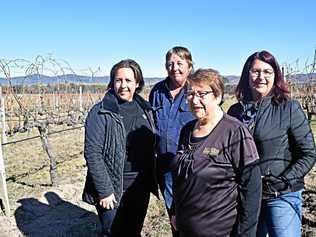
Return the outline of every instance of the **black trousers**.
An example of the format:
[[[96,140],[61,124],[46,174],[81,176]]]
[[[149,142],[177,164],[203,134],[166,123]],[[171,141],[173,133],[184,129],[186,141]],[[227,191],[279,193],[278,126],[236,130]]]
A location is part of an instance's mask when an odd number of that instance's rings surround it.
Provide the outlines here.
[[[105,236],[116,237],[122,237],[126,236],[133,237],[141,237],[141,232],[149,203],[150,197],[150,193],[144,183],[146,182],[139,177],[137,177],[133,183],[125,190],[121,200],[119,206],[115,211],[116,214],[114,216],[110,214],[108,210],[104,209],[100,214],[100,208],[97,208],[100,219],[103,226],[102,227]],[[108,234],[109,224],[111,225],[110,229],[111,229],[110,234]],[[112,222],[107,219],[109,218],[115,218]],[[106,220],[102,220],[103,216]]]

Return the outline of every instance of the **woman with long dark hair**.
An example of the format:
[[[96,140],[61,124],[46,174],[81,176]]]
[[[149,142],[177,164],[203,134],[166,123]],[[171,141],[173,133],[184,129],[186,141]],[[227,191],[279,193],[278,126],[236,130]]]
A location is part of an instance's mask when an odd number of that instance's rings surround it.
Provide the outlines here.
[[[238,102],[229,109],[228,114],[232,115],[247,125],[255,141],[259,155],[259,164],[261,171],[263,186],[263,192],[260,216],[257,233],[257,237],[264,237],[268,234],[269,237],[296,237],[301,236],[302,204],[302,191],[304,187],[304,177],[311,169],[315,163],[316,159],[315,145],[313,135],[307,119],[299,103],[295,100],[291,99],[287,82],[285,81],[280,69],[278,62],[272,54],[264,50],[253,54],[248,58],[243,68],[241,77],[236,90],[236,95]]]

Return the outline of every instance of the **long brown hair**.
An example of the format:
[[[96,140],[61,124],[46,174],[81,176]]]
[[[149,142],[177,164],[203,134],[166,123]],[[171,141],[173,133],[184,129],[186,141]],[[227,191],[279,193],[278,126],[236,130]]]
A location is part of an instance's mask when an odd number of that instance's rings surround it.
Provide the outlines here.
[[[244,65],[240,79],[236,89],[236,96],[239,101],[246,100],[252,100],[251,89],[249,85],[249,72],[255,60],[257,59],[264,62],[269,64],[273,68],[275,77],[274,80],[274,84],[270,94],[273,96],[273,101],[277,103],[281,103],[281,102],[290,98],[290,93],[288,84],[285,80],[278,63],[274,56],[269,52],[265,50],[257,52],[249,56]]]

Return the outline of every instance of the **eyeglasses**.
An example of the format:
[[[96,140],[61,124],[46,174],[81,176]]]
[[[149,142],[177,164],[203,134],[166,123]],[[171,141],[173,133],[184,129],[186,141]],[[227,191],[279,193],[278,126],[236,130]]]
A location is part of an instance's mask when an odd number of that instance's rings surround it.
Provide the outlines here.
[[[273,75],[274,73],[274,71],[272,70],[266,69],[262,70],[256,69],[252,69],[248,72],[250,72],[251,76],[256,77],[260,76],[261,74],[266,78],[267,78]]]
[[[201,99],[204,99],[205,96],[209,94],[214,93],[213,91],[197,91],[195,92],[191,90],[190,89],[187,93],[187,98],[189,99],[193,99],[194,97],[195,96]]]

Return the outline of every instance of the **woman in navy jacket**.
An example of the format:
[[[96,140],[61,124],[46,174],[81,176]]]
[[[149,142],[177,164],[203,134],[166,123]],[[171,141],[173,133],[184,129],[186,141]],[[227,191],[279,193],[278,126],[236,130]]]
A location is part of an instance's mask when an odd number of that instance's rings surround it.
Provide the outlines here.
[[[140,236],[150,197],[150,191],[158,196],[158,191],[155,170],[155,158],[154,154],[155,140],[155,131],[151,105],[138,94],[144,86],[144,79],[139,65],[131,59],[121,61],[112,67],[110,77],[109,90],[105,95],[103,100],[92,108],[87,118],[85,126],[85,143],[84,156],[87,162],[88,171],[83,196],[83,200],[91,204],[95,205],[101,222],[104,236],[131,236],[136,237]]]
[[[181,129],[186,123],[194,119],[194,117],[190,110],[186,100],[187,82],[187,76],[193,72],[193,64],[191,52],[187,48],[180,46],[176,46],[166,52],[165,61],[165,67],[168,74],[167,78],[157,83],[150,92],[149,100],[155,111],[154,115],[157,132],[159,137],[157,145],[157,169],[158,181],[162,195],[164,198],[166,208],[170,218],[171,216],[171,206],[173,199],[172,185],[173,183],[172,176],[170,168],[170,164],[174,158],[178,147],[178,142]],[[172,228],[172,235],[176,237],[177,235],[176,231]]]
[[[301,213],[302,199],[301,194],[304,187],[304,176],[310,171],[314,164],[316,159],[315,146],[313,135],[307,119],[300,105],[297,101],[290,99],[290,95],[288,85],[284,79],[279,66],[274,56],[270,53],[266,51],[260,51],[253,54],[248,58],[243,68],[242,74],[236,90],[236,94],[238,102],[229,109],[228,114],[232,115],[247,125],[255,141],[260,159],[260,166],[263,184],[263,197],[260,216],[257,233],[258,237],[265,237],[267,233],[271,237],[297,237],[301,235]]]

